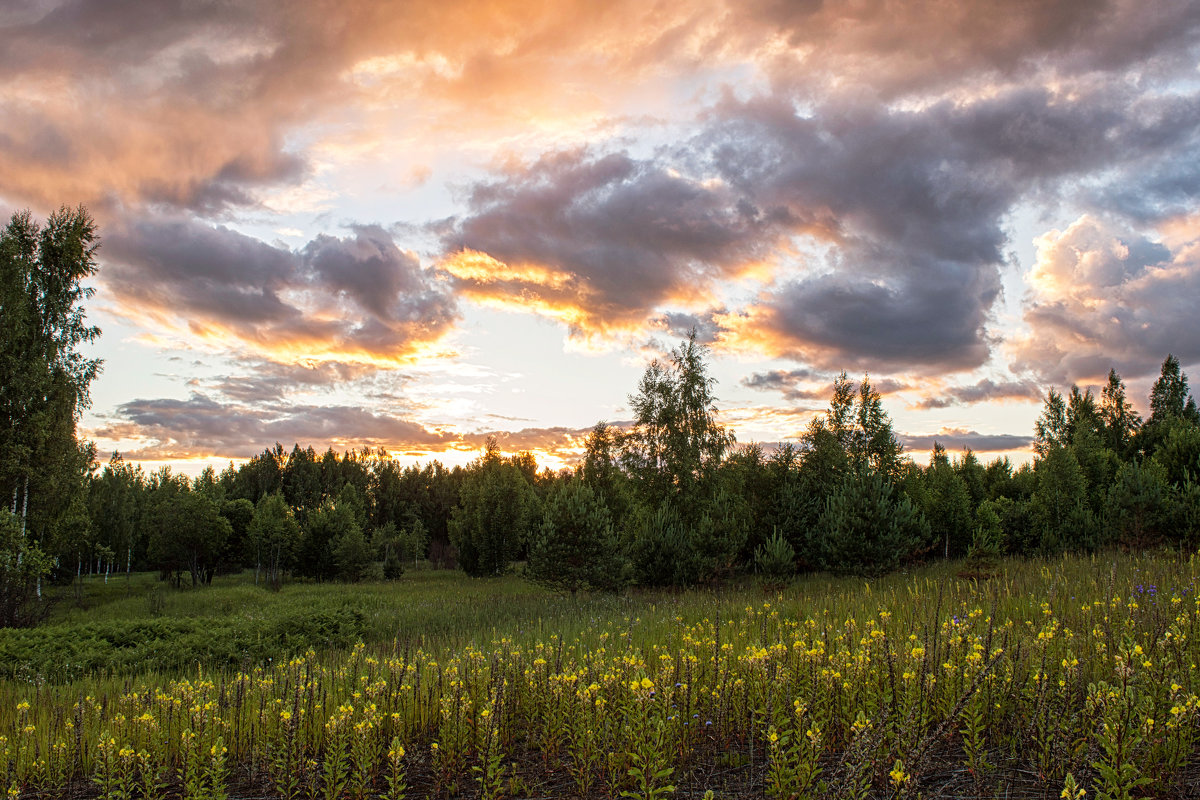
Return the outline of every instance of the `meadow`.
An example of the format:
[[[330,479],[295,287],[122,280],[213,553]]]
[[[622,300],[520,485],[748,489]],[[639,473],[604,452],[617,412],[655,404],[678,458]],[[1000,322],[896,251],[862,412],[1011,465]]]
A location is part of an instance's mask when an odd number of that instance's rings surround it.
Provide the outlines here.
[[[0,631],[0,775],[9,797],[195,798],[605,797],[660,798],[679,796],[807,798],[996,797],[1200,797],[1196,739],[1200,710],[1197,559],[1166,553],[1003,561],[994,579],[959,580],[948,563],[870,581],[809,576],[776,590],[750,583],[711,590],[563,598],[514,578],[469,579],[456,572],[410,571],[399,582],[358,585],[293,584],[271,593],[241,575],[195,591],[166,591],[148,574],[91,581],[60,599],[51,622],[33,631]]]

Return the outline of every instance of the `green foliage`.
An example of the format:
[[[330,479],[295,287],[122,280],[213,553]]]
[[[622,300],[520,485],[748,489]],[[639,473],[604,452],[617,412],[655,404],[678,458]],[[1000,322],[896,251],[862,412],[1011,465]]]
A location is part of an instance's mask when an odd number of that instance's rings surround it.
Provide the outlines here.
[[[459,505],[454,509],[450,523],[450,539],[457,549],[459,566],[471,576],[499,575],[509,570],[513,561],[520,556],[526,546],[532,524],[537,515],[537,498],[522,472],[515,466],[500,459],[494,441],[490,441],[488,450],[463,482],[460,492]]]
[[[623,585],[626,568],[619,541],[614,531],[608,509],[599,495],[586,483],[576,479],[559,487],[550,497],[545,505],[543,522],[531,541],[526,576],[538,583],[574,594],[581,589],[617,590]]]
[[[89,385],[100,370],[100,360],[85,358],[79,348],[99,337],[99,329],[86,324],[82,303],[95,292],[83,283],[95,273],[96,226],[83,207],[55,211],[42,227],[26,211],[15,213],[0,235],[0,378],[0,498],[19,519],[19,526],[41,541],[50,541],[56,522],[82,490],[84,475],[93,456],[90,446],[81,447],[75,437],[75,422],[89,403]]]
[[[50,563],[45,554],[21,532],[19,521],[7,509],[0,507],[0,628],[31,626],[40,622],[47,612],[47,608],[38,594],[38,582],[49,573]]]
[[[925,474],[926,493],[925,497],[924,514],[930,525],[932,542],[942,549],[944,557],[964,555],[969,545],[969,538],[974,527],[970,494],[966,483],[936,444],[935,450]]]
[[[795,552],[793,547],[777,529],[774,534],[755,550],[754,560],[756,572],[770,585],[783,585],[795,572]]]
[[[663,364],[656,360],[647,367],[639,384],[638,393],[628,398],[635,417],[635,426],[625,438],[625,462],[636,479],[642,501],[656,504],[690,494],[695,485],[717,468],[722,458],[734,441],[734,436],[718,423],[713,388],[716,380],[709,376],[704,361],[708,348],[697,341],[694,329],[688,339],[672,352],[669,364]]]
[[[1154,456],[1164,444],[1171,430],[1181,424],[1193,426],[1200,425],[1200,412],[1189,392],[1187,375],[1182,372],[1178,359],[1169,354],[1161,366],[1160,375],[1153,385],[1149,399],[1151,414],[1139,432],[1137,439],[1137,446],[1144,456]]]
[[[631,530],[632,539],[629,550],[635,581],[642,586],[682,586],[695,582],[699,569],[693,553],[688,546],[688,538],[678,516],[670,505],[663,504],[652,509],[643,505],[636,506],[632,517]]]
[[[230,523],[230,534],[221,557],[221,564],[225,571],[236,571],[245,563],[250,553],[250,546],[248,540],[248,532],[255,513],[255,504],[244,498],[221,501],[219,508],[220,514]]]
[[[221,516],[216,503],[204,495],[191,489],[186,479],[179,478],[164,470],[148,501],[145,520],[150,529],[148,556],[152,564],[166,574],[177,576],[187,572],[193,587],[211,582],[231,529],[228,520]]]
[[[1164,433],[1162,443],[1154,454],[1154,460],[1164,468],[1164,478],[1168,484],[1178,484],[1184,481],[1186,475],[1200,476],[1200,424],[1196,424],[1176,417],[1163,425]]]
[[[977,510],[976,517],[977,522],[967,554],[963,572],[968,576],[982,578],[992,577],[1003,552],[1004,534],[1000,515],[993,501],[984,501]]]
[[[1104,444],[1121,457],[1128,457],[1134,445],[1134,439],[1141,425],[1141,418],[1127,398],[1124,383],[1114,369],[1110,369],[1106,384],[1102,390],[1099,414],[1103,429]]]
[[[1044,457],[1053,448],[1066,446],[1070,441],[1070,434],[1066,404],[1061,394],[1051,388],[1047,393],[1043,412],[1035,422],[1035,437],[1034,448],[1039,457]]]
[[[321,579],[330,579],[339,576],[340,566],[335,552],[339,542],[348,534],[358,533],[354,543],[358,546],[358,539],[362,539],[360,551],[366,549],[366,543],[357,521],[356,510],[352,503],[338,502],[326,502],[308,514],[307,522],[303,527],[298,569],[301,574]],[[349,574],[355,569],[348,566]]]
[[[281,492],[265,495],[259,500],[247,531],[247,537],[255,558],[256,578],[260,569],[264,571],[267,586],[278,589],[282,582],[284,572],[292,567],[299,546],[301,535],[299,527]]]
[[[358,582],[366,576],[368,568],[374,560],[374,553],[361,529],[355,524],[344,530],[331,544],[331,548],[339,579],[350,582]]]
[[[830,497],[818,523],[822,539],[821,559],[823,567],[837,574],[880,575],[896,569],[929,535],[929,527],[923,516],[906,497],[897,494],[889,483],[873,472],[854,471],[848,475],[837,492]]]
[[[1177,539],[1185,546],[1194,550],[1200,542],[1200,483],[1195,475],[1188,473],[1183,481],[1171,487],[1170,502],[1171,526]]]
[[[1169,494],[1165,470],[1156,461],[1142,462],[1131,462],[1122,466],[1108,490],[1105,508],[1105,520],[1108,533],[1125,547],[1140,548],[1155,544],[1161,540],[1164,525],[1169,519]]]
[[[313,611],[301,608],[290,609],[278,616],[247,619],[234,616],[218,619],[202,617],[120,620],[69,625],[48,624],[32,630],[6,632],[0,636],[0,678],[63,682],[98,673],[124,674],[154,672],[179,672],[200,663],[209,668],[244,667],[289,657],[311,648],[348,647],[365,635],[365,617],[360,609],[345,606]]]
[[[107,546],[116,556],[118,563],[127,571],[133,569],[135,550],[140,548],[144,556],[145,544],[138,532],[145,489],[145,477],[140,467],[135,467],[124,462],[119,453],[114,453],[100,474],[89,479],[87,483],[87,502],[91,520],[91,530],[96,544]],[[58,547],[60,556],[70,569],[80,560],[91,560],[85,552],[88,540],[77,533]]]
[[[632,505],[631,490],[628,477],[620,466],[621,453],[624,446],[624,438],[620,429],[600,420],[591,430],[585,440],[585,451],[583,463],[580,470],[580,477],[597,495],[615,520],[623,520]]]
[[[1088,506],[1087,486],[1083,473],[1072,449],[1068,447],[1051,446],[1036,464],[1037,488],[1031,499],[1032,529],[1036,551],[1047,555],[1075,549],[1093,549],[1097,543],[1095,520]]]
[[[738,559],[748,535],[750,520],[750,510],[743,493],[730,486],[726,476],[720,476],[714,481],[715,487],[699,493],[692,507],[700,511],[687,530],[687,547],[694,565],[694,577],[691,582],[708,582],[729,577],[738,565]]]
[[[804,469],[816,468],[824,473],[817,481],[830,487],[838,484],[846,469],[876,471],[888,481],[895,481],[900,477],[902,448],[893,431],[889,417],[883,410],[880,396],[865,375],[857,390],[844,371],[835,381],[830,405],[824,416],[813,419],[804,437],[806,453]],[[809,454],[817,454],[815,463],[809,460]]]

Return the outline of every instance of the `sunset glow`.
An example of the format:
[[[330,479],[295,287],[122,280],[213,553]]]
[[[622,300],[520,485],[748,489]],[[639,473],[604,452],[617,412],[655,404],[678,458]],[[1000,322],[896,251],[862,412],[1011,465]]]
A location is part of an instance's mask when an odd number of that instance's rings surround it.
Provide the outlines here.
[[[871,375],[910,455],[923,463],[932,443],[1025,461],[1045,387],[1096,386],[1116,367],[1139,409],[1165,355],[1174,353],[1190,375],[1200,374],[1200,5],[1193,2],[901,3],[807,4],[694,0],[670,4],[454,0],[436,3],[157,4],[32,0],[0,8],[0,213],[28,208],[40,219],[61,205],[87,205],[103,237],[89,318],[104,331],[92,354],[105,359],[80,430],[101,452],[189,471],[248,458],[273,445],[384,449],[402,460],[466,463],[493,434],[505,451],[531,450],[551,470],[575,464],[593,423],[629,421],[628,399],[647,361],[665,354],[693,329],[709,347],[722,418],[743,442],[794,442],[825,405],[836,374]]]

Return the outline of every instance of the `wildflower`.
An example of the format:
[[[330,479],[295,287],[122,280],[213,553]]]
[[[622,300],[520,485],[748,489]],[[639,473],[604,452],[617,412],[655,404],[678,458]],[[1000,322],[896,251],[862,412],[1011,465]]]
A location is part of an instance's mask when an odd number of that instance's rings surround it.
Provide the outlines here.
[[[892,769],[889,773],[890,780],[894,786],[898,788],[907,783],[910,777],[905,771],[903,761],[897,758]]]

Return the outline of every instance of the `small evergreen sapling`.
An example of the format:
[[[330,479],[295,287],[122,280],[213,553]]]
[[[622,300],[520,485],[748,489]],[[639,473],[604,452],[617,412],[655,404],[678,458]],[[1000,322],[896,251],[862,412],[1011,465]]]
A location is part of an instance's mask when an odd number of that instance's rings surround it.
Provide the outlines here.
[[[625,567],[618,540],[613,530],[609,511],[597,493],[588,485],[577,479],[560,487],[548,501],[541,527],[533,534],[526,574],[530,579],[559,590],[569,591],[573,595],[580,589],[617,590],[622,585]]]

